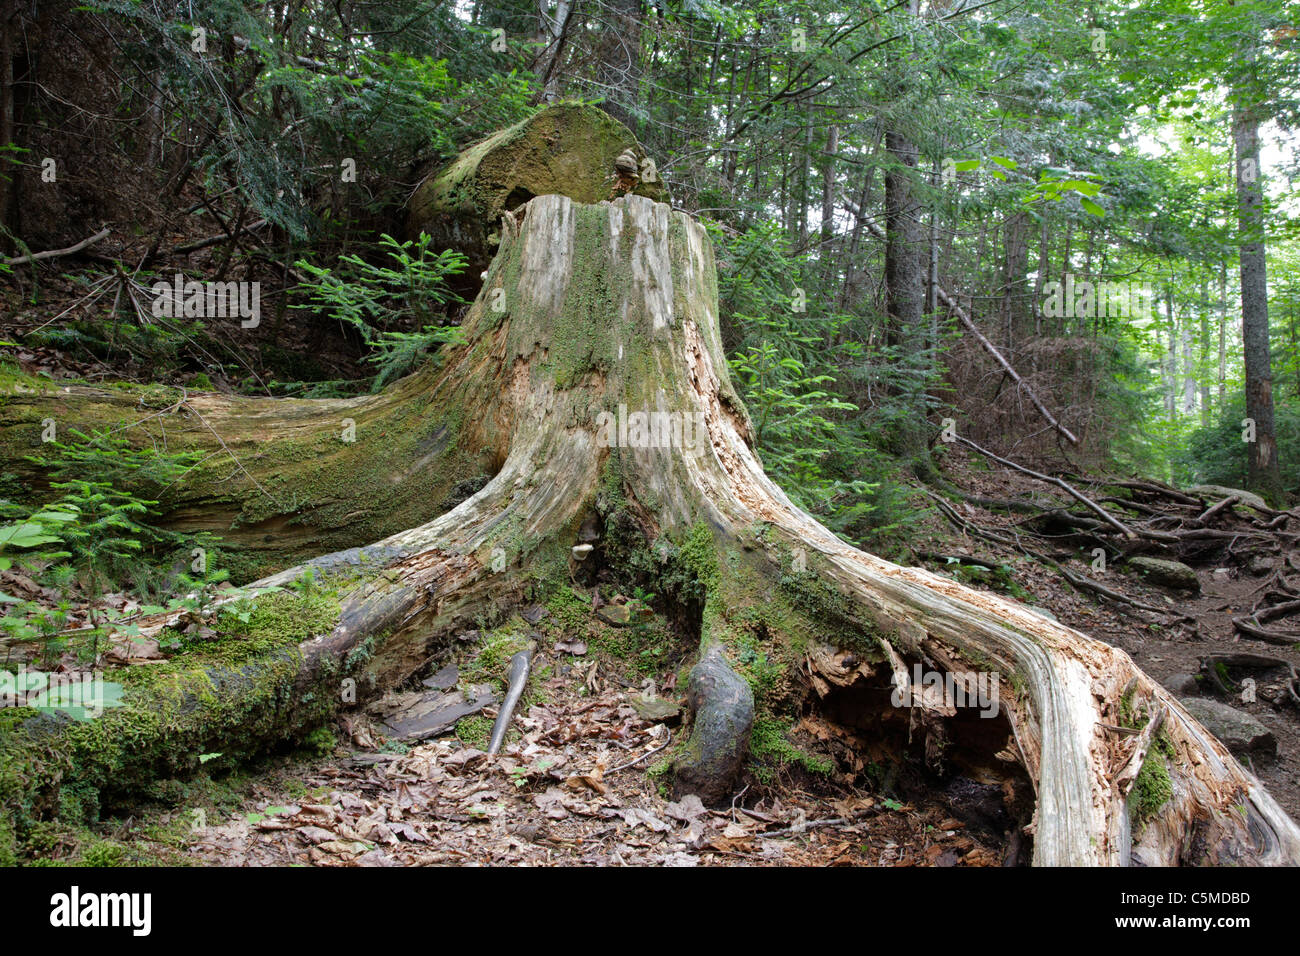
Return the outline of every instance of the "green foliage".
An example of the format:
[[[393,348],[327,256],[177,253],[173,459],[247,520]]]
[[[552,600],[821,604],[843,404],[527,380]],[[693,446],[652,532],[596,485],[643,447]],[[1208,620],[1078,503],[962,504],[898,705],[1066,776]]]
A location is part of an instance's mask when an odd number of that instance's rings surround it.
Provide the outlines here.
[[[1134,782],[1129,798],[1129,803],[1135,824],[1139,827],[1154,817],[1173,796],[1173,788],[1167,762],[1174,754],[1174,749],[1167,735],[1161,732],[1153,743]]]
[[[328,727],[323,726],[317,728],[303,737],[302,747],[319,757],[325,757],[331,755],[337,745],[337,740],[332,730]]]
[[[485,751],[489,743],[493,724],[485,716],[474,714],[460,719],[457,723],[455,729],[456,736],[465,746]]]
[[[827,479],[820,465],[836,435],[835,424],[823,413],[858,410],[853,404],[840,400],[823,387],[835,379],[830,374],[808,374],[803,362],[790,355],[783,356],[774,341],[766,340],[729,359],[734,384],[741,390],[754,421],[757,443],[768,470],[779,483],[806,492],[827,492],[835,483]],[[738,320],[762,324],[774,324],[752,317],[738,316]],[[808,337],[800,340],[811,344],[815,339]]]
[[[729,360],[733,381],[751,415],[764,468],[795,502],[841,535],[878,541],[914,512],[899,484],[900,464],[892,455],[890,434],[904,422],[915,422],[917,403],[924,404],[926,387],[933,381],[933,357],[929,352],[910,356],[883,344],[873,356],[861,339],[875,318],[830,308],[839,297],[819,279],[814,261],[790,254],[785,234],[771,222],[757,224],[738,234],[710,229],[718,246],[719,294],[724,323],[740,338]],[[868,403],[859,404],[856,393],[866,394]]]
[[[399,243],[389,235],[382,235],[378,247],[388,259],[378,266],[353,253],[339,257],[339,269],[328,269],[301,260],[296,264],[312,278],[298,287],[307,300],[294,308],[320,311],[356,329],[373,352],[367,359],[380,367],[372,387],[375,392],[392,380],[410,371],[426,353],[445,343],[463,341],[460,327],[446,324],[445,306],[457,299],[446,289],[446,277],[462,272],[466,260],[462,254],[447,249],[435,255],[429,250],[430,236],[422,233],[418,239]],[[418,332],[395,331],[392,327],[413,317]]]
[[[1238,395],[1220,411],[1218,419],[1209,427],[1198,427],[1186,438],[1184,446],[1172,453],[1175,480],[1182,485],[1199,484],[1212,484],[1243,488],[1247,486],[1247,462],[1248,444],[1243,440],[1244,396]],[[1275,409],[1275,434],[1284,488],[1300,494],[1300,397],[1279,394]]]
[[[522,117],[529,107],[530,79],[483,53],[483,38],[464,28],[453,10],[434,4],[415,10],[389,4],[368,5],[365,10],[323,7],[308,16],[269,17],[256,8],[223,0],[196,0],[179,20],[166,6],[126,0],[96,0],[86,8],[102,16],[128,72],[144,75],[160,70],[167,105],[182,115],[200,149],[196,168],[209,185],[232,184],[248,207],[296,240],[346,232],[359,211],[398,206],[407,192],[400,179],[386,173],[449,157],[457,146]],[[194,55],[191,23],[206,28],[212,46],[236,34],[248,42],[227,55]],[[343,175],[344,159],[356,166],[351,183]]]
[[[225,577],[215,570],[216,551],[207,535],[186,535],[159,528],[148,521],[158,503],[114,483],[129,481],[134,489],[165,489],[193,463],[194,455],[169,453],[153,448],[138,451],[106,431],[90,436],[71,430],[72,440],[50,443],[44,456],[31,458],[54,476],[76,474],[83,476],[49,484],[58,497],[36,508],[0,500],[0,518],[10,520],[0,528],[0,571],[18,565],[39,584],[61,595],[56,601],[23,600],[0,593],[6,613],[0,619],[0,631],[15,641],[40,641],[43,657],[52,662],[70,646],[63,633],[75,603],[132,582],[139,596],[147,601],[161,592],[179,589],[201,590],[213,586]],[[91,627],[78,629],[77,655],[94,662],[99,652],[99,641],[110,627],[128,635],[136,632],[128,613],[110,609],[97,612]],[[202,571],[196,576],[187,573],[195,547],[206,552]]]

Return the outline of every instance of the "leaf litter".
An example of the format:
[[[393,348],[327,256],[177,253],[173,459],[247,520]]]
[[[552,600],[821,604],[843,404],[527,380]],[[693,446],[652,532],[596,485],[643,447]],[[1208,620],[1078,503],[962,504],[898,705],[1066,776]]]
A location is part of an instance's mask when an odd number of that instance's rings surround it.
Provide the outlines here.
[[[424,740],[404,754],[357,748],[344,758],[317,765],[299,781],[317,795],[308,803],[266,786],[233,817],[196,830],[185,856],[198,865],[426,866],[431,865],[705,865],[1000,865],[998,841],[983,841],[947,815],[941,804],[925,807],[902,804],[847,787],[834,794],[808,792],[791,784],[746,787],[730,807],[707,808],[696,795],[671,796],[653,769],[671,753],[674,730],[639,713],[628,690],[607,686],[575,668],[569,677],[549,680],[545,698],[514,719],[519,736],[494,759],[450,736]],[[373,743],[369,732],[352,721],[351,740]]]

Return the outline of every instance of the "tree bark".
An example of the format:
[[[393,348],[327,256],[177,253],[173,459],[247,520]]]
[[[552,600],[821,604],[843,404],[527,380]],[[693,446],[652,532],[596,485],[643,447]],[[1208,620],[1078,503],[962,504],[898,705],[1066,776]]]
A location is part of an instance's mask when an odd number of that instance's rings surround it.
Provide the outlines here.
[[[888,165],[885,178],[886,240],[885,272],[887,313],[889,318],[888,342],[895,349],[902,374],[899,388],[907,412],[898,426],[897,443],[899,453],[919,476],[928,476],[931,471],[927,432],[925,366],[921,360],[925,347],[927,327],[924,318],[926,267],[926,241],[921,204],[916,195],[914,178],[919,157],[917,147],[899,132],[889,131],[885,136]]]
[[[1263,494],[1272,504],[1282,500],[1282,489],[1275,434],[1269,334],[1268,298],[1258,123],[1246,105],[1240,103],[1234,108],[1233,134],[1236,151],[1242,318],[1247,418],[1254,421],[1255,440],[1248,444],[1248,487]]]

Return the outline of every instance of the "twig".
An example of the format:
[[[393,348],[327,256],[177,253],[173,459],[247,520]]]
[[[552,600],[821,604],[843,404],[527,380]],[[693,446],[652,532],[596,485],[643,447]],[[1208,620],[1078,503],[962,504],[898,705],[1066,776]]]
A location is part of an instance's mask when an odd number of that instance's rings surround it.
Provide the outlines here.
[[[672,735],[669,731],[668,739],[664,744],[653,750],[647,752],[636,758],[609,771],[604,774],[606,778],[638,763],[646,758],[664,750],[672,743]]]
[[[862,811],[852,817],[839,817],[808,821],[799,825],[778,830],[759,833],[754,835],[763,838],[769,838],[802,833],[807,830],[823,827],[849,825],[869,815],[867,811]]]
[[[177,255],[182,255],[201,250],[228,240],[233,240],[244,234],[251,233],[264,227],[268,224],[267,220],[262,219],[237,229],[232,232],[226,232],[174,248],[170,254]]]

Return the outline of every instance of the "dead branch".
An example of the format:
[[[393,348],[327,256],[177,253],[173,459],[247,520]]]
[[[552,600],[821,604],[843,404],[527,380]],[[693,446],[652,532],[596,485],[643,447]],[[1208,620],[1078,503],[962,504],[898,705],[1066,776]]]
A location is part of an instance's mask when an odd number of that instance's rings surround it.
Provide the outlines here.
[[[111,230],[107,226],[99,232],[67,248],[56,250],[49,250],[37,253],[0,260],[5,265],[9,266],[72,255],[105,238],[110,234]]]
[[[1039,413],[1049,425],[1075,446],[1079,445],[1079,440],[1073,433],[1060,423],[996,347],[979,330],[968,314],[942,286],[936,285],[935,289],[938,300],[954,314],[962,325],[991,356],[1004,371],[1026,395]],[[884,229],[868,220],[865,224],[873,236],[882,241],[886,240]]]

